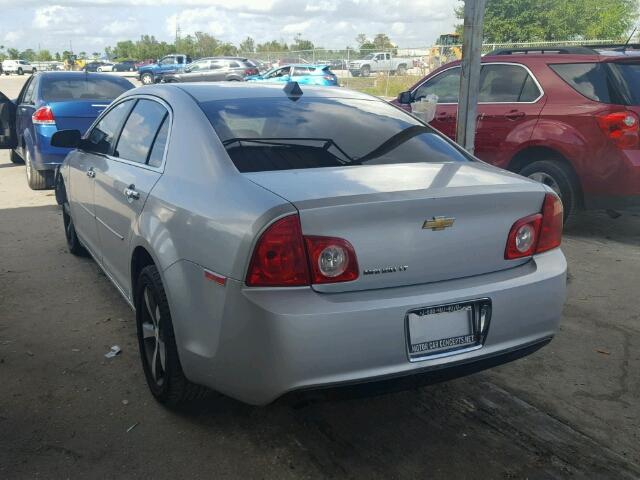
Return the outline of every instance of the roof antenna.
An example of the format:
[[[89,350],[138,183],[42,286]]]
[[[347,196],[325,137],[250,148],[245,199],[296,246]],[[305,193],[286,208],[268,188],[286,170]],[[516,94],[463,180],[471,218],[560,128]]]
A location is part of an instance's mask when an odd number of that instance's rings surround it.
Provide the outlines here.
[[[290,100],[295,101],[299,100],[303,93],[303,92],[299,85],[297,81],[290,81],[284,86],[283,90]]]
[[[625,53],[628,46],[630,42],[637,30],[638,26],[636,25],[633,30],[631,34],[628,38],[623,47],[622,52]]]

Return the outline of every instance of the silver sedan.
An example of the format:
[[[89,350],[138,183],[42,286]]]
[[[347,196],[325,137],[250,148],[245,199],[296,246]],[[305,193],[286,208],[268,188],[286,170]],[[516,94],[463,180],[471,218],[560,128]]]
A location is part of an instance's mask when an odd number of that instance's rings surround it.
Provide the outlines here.
[[[250,404],[266,404],[288,392],[374,382],[380,385],[407,378],[424,383],[473,372],[526,355],[548,342],[557,329],[565,296],[566,261],[560,249],[563,208],[557,196],[545,186],[478,161],[418,119],[379,99],[343,89],[225,83],[147,86],[123,93],[98,119],[82,138],[77,130],[56,132],[53,144],[73,148],[57,175],[57,199],[62,206],[68,249],[75,254],[89,252],[135,311],[142,364],[152,394],[167,406],[177,406],[210,388]]]

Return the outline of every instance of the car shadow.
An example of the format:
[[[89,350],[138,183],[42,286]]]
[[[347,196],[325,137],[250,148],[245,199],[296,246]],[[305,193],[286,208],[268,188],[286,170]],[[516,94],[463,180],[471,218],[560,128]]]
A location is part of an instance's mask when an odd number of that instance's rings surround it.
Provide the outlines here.
[[[569,217],[564,229],[564,235],[569,238],[593,240],[603,242],[612,241],[632,245],[640,245],[640,208],[615,211],[605,211],[601,210],[580,212]]]
[[[24,166],[24,164],[22,163],[0,163],[0,169],[4,168],[8,168]]]

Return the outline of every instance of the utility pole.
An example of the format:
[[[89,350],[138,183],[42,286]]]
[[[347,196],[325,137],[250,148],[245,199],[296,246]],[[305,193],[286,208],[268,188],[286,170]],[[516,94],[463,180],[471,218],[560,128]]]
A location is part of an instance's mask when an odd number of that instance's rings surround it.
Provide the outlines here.
[[[483,23],[486,0],[465,0],[464,11],[464,26],[462,54],[462,69],[457,117],[456,142],[472,154],[474,150],[475,135],[477,118],[477,107],[480,82],[481,60],[483,33]]]

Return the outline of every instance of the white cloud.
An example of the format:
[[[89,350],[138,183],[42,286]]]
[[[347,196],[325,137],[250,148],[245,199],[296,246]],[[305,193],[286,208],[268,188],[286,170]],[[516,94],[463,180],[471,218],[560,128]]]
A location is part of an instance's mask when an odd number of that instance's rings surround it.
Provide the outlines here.
[[[33,24],[37,29],[45,29],[60,25],[77,23],[79,17],[74,13],[74,8],[58,5],[53,5],[36,9]]]
[[[282,29],[282,32],[286,34],[296,34],[300,33],[301,34],[305,32],[311,25],[311,21],[306,21],[302,22],[294,23],[285,25]]]
[[[121,36],[126,34],[128,36],[137,36],[140,26],[137,20],[133,18],[130,18],[126,20],[116,20],[108,23],[102,28],[102,32],[110,36]]]
[[[14,43],[22,37],[22,33],[18,31],[10,31],[5,34],[3,38],[4,42],[10,43]]]

